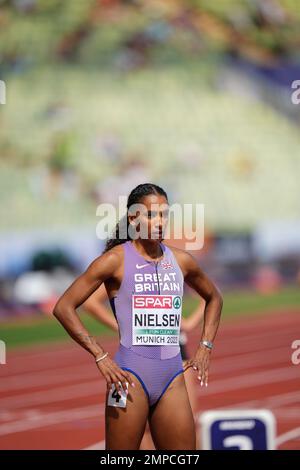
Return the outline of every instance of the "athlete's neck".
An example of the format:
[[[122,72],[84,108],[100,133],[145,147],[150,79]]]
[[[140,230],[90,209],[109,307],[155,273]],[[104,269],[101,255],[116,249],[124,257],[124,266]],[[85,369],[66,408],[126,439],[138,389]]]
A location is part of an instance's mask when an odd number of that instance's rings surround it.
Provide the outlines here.
[[[153,260],[154,262],[157,258],[161,258],[163,256],[163,252],[159,240],[139,239],[131,241],[135,248],[144,258],[148,258]]]

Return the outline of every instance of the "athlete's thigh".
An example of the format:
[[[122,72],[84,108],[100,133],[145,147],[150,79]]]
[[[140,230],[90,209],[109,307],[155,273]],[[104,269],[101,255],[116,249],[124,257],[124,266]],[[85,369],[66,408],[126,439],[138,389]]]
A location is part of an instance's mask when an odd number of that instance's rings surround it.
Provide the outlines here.
[[[192,367],[190,367],[184,372],[184,376],[189,399],[194,417],[195,417],[197,409],[197,391],[200,386],[200,384],[199,379],[197,382],[197,375],[195,371]],[[185,364],[186,363],[183,363],[183,368]]]
[[[157,403],[150,410],[149,423],[153,440],[157,449],[162,450],[196,450],[196,445],[195,424],[183,374],[180,374],[173,380],[164,394]]]
[[[113,407],[108,405],[108,392],[106,392],[105,426],[106,432],[106,450],[138,450],[143,436],[146,425],[149,412],[149,408],[148,399],[143,388],[138,380],[133,374],[129,373],[135,386],[135,389],[130,384],[128,389],[129,391],[127,398],[126,408]]]

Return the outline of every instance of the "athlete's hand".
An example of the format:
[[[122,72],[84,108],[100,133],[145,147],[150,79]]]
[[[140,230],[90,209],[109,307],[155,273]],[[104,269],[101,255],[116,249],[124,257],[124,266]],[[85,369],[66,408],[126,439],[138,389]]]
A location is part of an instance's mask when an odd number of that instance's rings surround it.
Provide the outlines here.
[[[113,383],[115,385],[115,389],[119,392],[121,391],[121,386],[126,393],[128,393],[126,382],[130,383],[134,388],[135,386],[128,372],[123,370],[108,356],[102,360],[96,363],[98,368],[105,379],[107,383],[107,390],[110,391]]]
[[[202,387],[204,383],[206,387],[208,384],[208,375],[209,365],[211,350],[203,345],[199,345],[199,346],[193,359],[188,360],[185,364],[184,371],[191,367],[198,372],[198,378]]]

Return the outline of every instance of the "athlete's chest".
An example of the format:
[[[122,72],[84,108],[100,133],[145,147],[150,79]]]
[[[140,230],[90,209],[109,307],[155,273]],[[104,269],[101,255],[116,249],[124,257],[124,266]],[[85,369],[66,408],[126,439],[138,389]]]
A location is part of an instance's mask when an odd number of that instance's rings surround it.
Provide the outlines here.
[[[165,261],[157,263],[135,263],[129,273],[131,283],[134,293],[145,293],[162,294],[166,293],[173,294],[182,294],[183,284],[183,276],[178,266],[168,261]]]
[[[132,284],[134,288],[135,292],[140,292],[157,293],[158,290],[160,294],[161,293],[168,292],[170,293],[174,292],[181,292],[182,286],[182,276],[180,276],[179,272],[174,271],[164,272],[158,269],[152,270],[148,268],[148,269],[143,272],[141,271],[136,271],[132,273]]]

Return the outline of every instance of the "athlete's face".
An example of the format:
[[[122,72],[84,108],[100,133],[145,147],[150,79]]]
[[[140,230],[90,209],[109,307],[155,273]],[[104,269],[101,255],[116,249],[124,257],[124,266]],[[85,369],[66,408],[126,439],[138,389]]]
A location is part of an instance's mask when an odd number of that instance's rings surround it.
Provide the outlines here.
[[[168,222],[169,208],[168,202],[164,196],[160,195],[153,195],[155,194],[143,197],[139,204],[141,204],[136,211],[136,216],[130,216],[129,218],[134,225],[141,238],[146,238],[150,239],[163,240],[166,227]]]

